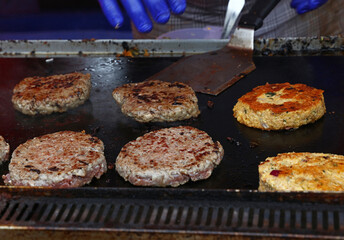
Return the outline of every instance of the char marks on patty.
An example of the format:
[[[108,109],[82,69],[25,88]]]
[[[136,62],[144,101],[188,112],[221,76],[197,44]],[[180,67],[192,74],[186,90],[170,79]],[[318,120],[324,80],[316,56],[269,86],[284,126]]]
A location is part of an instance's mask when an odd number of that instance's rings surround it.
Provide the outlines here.
[[[34,186],[63,187],[78,187],[91,182],[93,177],[99,178],[107,170],[106,165],[106,161],[104,155],[104,146],[101,140],[97,138],[82,132],[64,131],[45,135],[31,139],[20,145],[14,151],[9,166],[9,174],[3,177],[7,185]]]
[[[59,75],[54,75],[46,77],[37,77],[39,76],[25,78],[14,87],[13,92],[12,101],[15,109],[25,114],[31,115],[40,114],[50,114],[54,112],[64,112],[71,108],[74,108],[84,103],[89,98],[91,89],[91,75],[79,73],[74,73]]]
[[[121,150],[116,161],[116,170],[124,179],[135,185],[142,186],[171,186],[175,187],[185,183],[190,180],[195,181],[208,178],[211,174],[214,168],[219,164],[223,157],[224,151],[219,141],[214,143],[210,136],[205,132],[189,126],[182,126],[178,127],[167,128],[150,132],[126,144]]]
[[[134,83],[126,84],[113,90],[113,97],[120,106],[121,104],[121,111],[126,115],[140,122],[155,122],[174,121],[187,119],[198,116],[200,112],[198,106],[198,100],[195,93],[192,88],[182,83],[176,82],[172,83],[155,80],[151,80],[138,83]]]

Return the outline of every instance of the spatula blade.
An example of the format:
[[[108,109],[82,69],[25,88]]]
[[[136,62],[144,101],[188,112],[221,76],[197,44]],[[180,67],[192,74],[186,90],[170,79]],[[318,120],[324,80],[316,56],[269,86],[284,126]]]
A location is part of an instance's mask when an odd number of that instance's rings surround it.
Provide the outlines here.
[[[174,82],[176,81],[185,83],[192,87],[194,91],[213,95],[217,95],[256,68],[252,60],[252,50],[245,49],[226,46],[219,50],[191,56],[185,57],[166,68],[160,72],[150,77],[148,80],[156,79],[169,82]]]

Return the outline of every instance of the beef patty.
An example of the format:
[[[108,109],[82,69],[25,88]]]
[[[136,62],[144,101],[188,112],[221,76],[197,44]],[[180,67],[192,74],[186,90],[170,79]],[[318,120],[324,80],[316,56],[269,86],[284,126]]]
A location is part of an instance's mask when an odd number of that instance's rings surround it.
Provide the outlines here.
[[[143,186],[160,186],[158,187],[171,186],[176,187],[190,180],[195,181],[209,178],[213,170],[222,160],[224,153],[223,148],[219,142],[213,142],[212,138],[205,132],[189,126],[179,126],[150,132],[126,144],[121,150],[116,161],[116,169],[120,176],[134,185]]]
[[[84,103],[89,97],[91,89],[91,74],[73,73],[69,74],[48,76],[49,77],[37,77],[39,76],[25,78],[16,85],[13,90],[12,102],[14,106],[14,108],[23,113],[28,115],[43,114],[50,114],[54,112],[64,112],[71,108],[74,108]]]
[[[93,177],[99,178],[108,169],[104,155],[104,146],[101,140],[83,132],[62,131],[34,138],[20,145],[14,151],[9,166],[9,174],[3,177],[5,184],[9,185],[24,186],[30,186],[67,187],[77,187],[90,183]]]
[[[259,165],[259,179],[260,177],[259,188],[260,191],[344,191],[344,156],[340,155],[320,153],[298,152],[299,153],[292,152],[288,153],[279,154],[275,157],[270,157],[264,162]]]
[[[151,80],[138,83],[130,83],[114,89],[113,96],[117,103],[121,105],[121,111],[126,115],[140,122],[159,122],[183,120],[198,116],[200,112],[198,106],[198,100],[192,88],[185,84],[176,82],[172,83],[164,82],[157,80]]]
[[[276,84],[268,84],[254,88],[252,91],[242,96],[234,107],[234,116],[239,122],[248,126],[265,130],[277,130],[297,128],[303,125],[314,122],[323,116],[326,111],[323,94],[324,91],[302,84],[278,83]]]
[[[5,161],[7,161],[9,157],[10,147],[9,145],[1,135],[0,137],[0,164]]]

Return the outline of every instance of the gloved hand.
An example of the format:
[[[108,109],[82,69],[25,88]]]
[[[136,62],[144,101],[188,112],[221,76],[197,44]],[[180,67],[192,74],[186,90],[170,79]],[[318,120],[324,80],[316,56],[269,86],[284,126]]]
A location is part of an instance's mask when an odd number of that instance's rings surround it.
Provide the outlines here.
[[[146,9],[149,11],[154,21],[162,24],[166,23],[169,19],[170,15],[170,11],[175,14],[179,14],[183,13],[186,7],[186,0],[120,0],[125,10],[128,14],[131,19],[138,30],[139,31],[145,33],[151,31],[153,26]],[[116,28],[122,27],[124,20],[121,8],[118,3],[119,0],[98,0],[103,11],[110,24]]]
[[[327,0],[292,0],[291,5],[292,8],[295,8],[298,14],[302,14],[313,10],[320,7],[321,6],[327,2]]]

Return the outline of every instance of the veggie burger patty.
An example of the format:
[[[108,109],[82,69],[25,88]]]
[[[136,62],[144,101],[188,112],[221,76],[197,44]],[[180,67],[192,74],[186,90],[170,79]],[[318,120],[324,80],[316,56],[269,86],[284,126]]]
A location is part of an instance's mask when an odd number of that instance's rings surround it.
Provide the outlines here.
[[[233,109],[234,115],[238,122],[250,127],[258,128],[264,130],[277,130],[297,128],[303,125],[314,122],[322,117],[326,111],[326,109],[323,94],[323,90],[318,89],[302,84],[279,83],[275,84],[266,84],[255,88],[250,92],[239,98]]]

